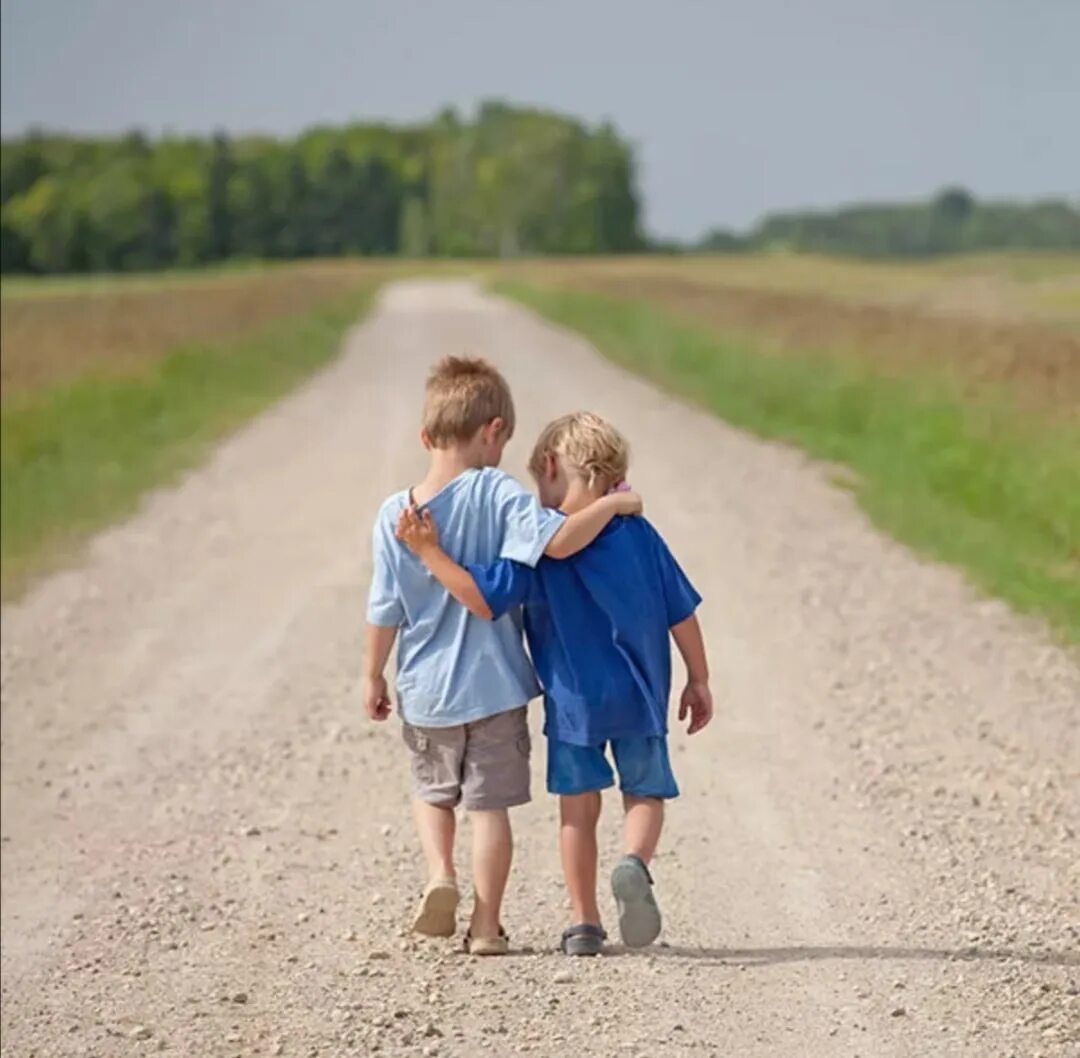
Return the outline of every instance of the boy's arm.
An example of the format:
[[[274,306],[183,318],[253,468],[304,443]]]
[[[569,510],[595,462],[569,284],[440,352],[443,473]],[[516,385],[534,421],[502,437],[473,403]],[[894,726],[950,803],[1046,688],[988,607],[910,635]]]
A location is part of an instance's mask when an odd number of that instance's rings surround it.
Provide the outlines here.
[[[546,546],[544,554],[551,558],[562,559],[572,556],[590,544],[616,515],[638,515],[642,513],[643,505],[640,495],[631,491],[625,491],[601,497],[585,508],[568,516]]]
[[[397,549],[393,539],[392,525],[386,512],[381,510],[374,527],[372,539],[372,576],[368,599],[365,656],[365,711],[371,719],[381,721],[389,717],[391,702],[384,671],[395,641],[398,629],[405,621],[405,613],[400,596],[394,556]]]
[[[708,664],[700,624],[694,613],[671,628],[671,633],[687,668],[687,684],[681,696],[678,717],[680,722],[691,716],[687,734],[693,734],[705,727],[713,717],[713,703],[710,689]]]
[[[501,560],[490,567],[475,567],[497,601],[494,606],[478,583],[473,573],[456,562],[440,548],[437,528],[429,512],[418,513],[414,508],[408,508],[400,515],[396,533],[397,538],[416,555],[452,597],[478,618],[489,621],[522,602],[528,584],[527,569],[507,560]]]
[[[437,543],[415,552],[427,568],[453,598],[473,614],[483,620],[489,621],[493,620],[493,613],[471,574],[446,554]]]
[[[680,722],[690,717],[688,733],[693,734],[705,727],[711,720],[713,713],[712,695],[708,684],[709,672],[702,632],[696,614],[701,598],[660,536],[650,525],[646,527],[654,545],[668,625],[687,670],[687,684],[681,696],[678,717]]]
[[[376,625],[369,622],[366,627],[365,672],[365,710],[370,719],[380,721],[388,718],[392,705],[384,672],[398,632],[397,627]]]
[[[455,600],[479,618],[489,621],[493,619],[492,612],[471,574],[443,551],[439,543],[438,531],[429,511],[418,512],[414,507],[407,507],[400,515],[395,534],[399,540],[423,562],[425,566]]]

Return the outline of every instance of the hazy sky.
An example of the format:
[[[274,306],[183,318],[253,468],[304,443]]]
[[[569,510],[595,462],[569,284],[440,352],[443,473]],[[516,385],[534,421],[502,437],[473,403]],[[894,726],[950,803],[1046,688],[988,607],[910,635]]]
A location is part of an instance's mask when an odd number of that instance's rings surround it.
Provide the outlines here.
[[[419,120],[450,102],[466,109],[487,96],[553,107],[593,120],[610,117],[638,147],[648,226],[654,233],[693,237],[712,225],[743,226],[767,210],[863,199],[918,197],[954,181],[991,196],[1080,195],[1080,0],[742,0],[89,0],[2,0],[2,112],[4,135],[32,126],[104,133],[136,126],[153,131],[296,131],[308,125],[362,119]]]

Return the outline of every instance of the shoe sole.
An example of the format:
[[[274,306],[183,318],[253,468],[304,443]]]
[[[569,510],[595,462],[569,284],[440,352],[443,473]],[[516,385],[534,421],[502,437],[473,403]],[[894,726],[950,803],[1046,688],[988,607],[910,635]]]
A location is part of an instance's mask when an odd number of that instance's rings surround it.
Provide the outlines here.
[[[614,868],[611,878],[612,891],[617,904],[620,935],[623,942],[628,948],[642,948],[648,946],[659,936],[662,926],[661,914],[652,891],[652,886],[644,870],[636,863],[621,862]]]
[[[468,954],[478,957],[495,957],[507,955],[509,951],[509,943],[506,937],[498,937],[494,938],[470,938],[466,948]]]
[[[448,937],[453,935],[456,930],[456,912],[459,901],[459,892],[451,886],[436,886],[425,892],[413,922],[412,928],[413,932],[432,937]]]
[[[562,944],[563,953],[568,956],[581,957],[599,956],[603,948],[603,941],[598,938],[586,936],[587,937],[574,937],[566,939]]]

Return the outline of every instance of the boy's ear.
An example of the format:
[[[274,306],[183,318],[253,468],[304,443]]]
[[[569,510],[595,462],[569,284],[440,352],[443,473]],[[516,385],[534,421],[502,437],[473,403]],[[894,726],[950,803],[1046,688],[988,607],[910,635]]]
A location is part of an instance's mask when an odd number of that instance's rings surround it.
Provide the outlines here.
[[[549,451],[545,453],[544,458],[545,462],[544,471],[546,479],[553,482],[558,476],[558,469],[557,460],[555,454]]]
[[[493,442],[501,437],[505,429],[505,422],[502,418],[497,416],[484,426],[485,440],[489,443]]]
[[[426,450],[430,451],[433,447],[430,436],[426,430],[422,429],[420,432],[420,439],[423,446]]]

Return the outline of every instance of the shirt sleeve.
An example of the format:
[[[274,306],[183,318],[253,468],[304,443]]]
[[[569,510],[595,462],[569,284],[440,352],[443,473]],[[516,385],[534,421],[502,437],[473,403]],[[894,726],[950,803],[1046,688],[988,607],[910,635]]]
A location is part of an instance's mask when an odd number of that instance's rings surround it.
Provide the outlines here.
[[[398,627],[404,623],[405,614],[400,595],[396,570],[396,549],[399,545],[389,531],[386,519],[381,512],[373,532],[372,548],[373,564],[367,611],[367,619],[370,624],[383,627]]]
[[[535,497],[510,476],[503,476],[496,486],[496,502],[502,535],[502,543],[498,557],[521,563],[529,567],[534,567],[543,555],[548,545],[563,523],[565,516],[560,512],[544,508]]]
[[[690,617],[701,603],[701,598],[661,537],[656,533],[655,540],[668,627],[673,627]]]
[[[473,565],[466,567],[492,612],[493,619],[497,619],[516,607],[522,605],[528,596],[535,572],[531,567],[506,559],[501,559],[487,566]]]

